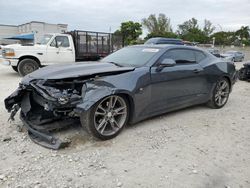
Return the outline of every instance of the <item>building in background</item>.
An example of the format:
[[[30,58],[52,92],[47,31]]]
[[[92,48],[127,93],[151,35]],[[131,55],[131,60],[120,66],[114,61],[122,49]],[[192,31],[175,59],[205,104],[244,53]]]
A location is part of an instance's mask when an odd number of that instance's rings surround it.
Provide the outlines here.
[[[32,41],[33,43],[39,41],[40,41],[41,37],[46,33],[62,33],[67,32],[67,29],[68,25],[66,24],[53,24],[42,22],[35,21],[31,21],[31,22],[19,25],[4,25],[0,24],[0,45],[3,44],[11,44],[19,42],[17,41],[19,40],[7,39],[5,38],[15,38],[15,36],[29,34],[34,34],[34,41]]]

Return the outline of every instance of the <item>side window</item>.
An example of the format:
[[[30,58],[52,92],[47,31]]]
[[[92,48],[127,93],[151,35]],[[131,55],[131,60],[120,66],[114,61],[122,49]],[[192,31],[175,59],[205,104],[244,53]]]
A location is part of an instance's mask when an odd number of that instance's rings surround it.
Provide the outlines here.
[[[193,50],[183,49],[176,49],[168,51],[161,57],[160,61],[161,61],[168,58],[168,59],[172,59],[176,61],[177,64],[189,64],[196,63],[196,60],[195,55]]]
[[[70,45],[69,44],[69,40],[67,36],[56,36],[54,40],[51,42],[50,46],[55,47],[69,47]]]
[[[56,39],[58,47],[69,47],[70,45],[69,44],[69,40],[67,36],[57,36]]]
[[[203,53],[199,51],[194,51],[196,59],[196,62],[200,62],[206,58],[206,55]]]

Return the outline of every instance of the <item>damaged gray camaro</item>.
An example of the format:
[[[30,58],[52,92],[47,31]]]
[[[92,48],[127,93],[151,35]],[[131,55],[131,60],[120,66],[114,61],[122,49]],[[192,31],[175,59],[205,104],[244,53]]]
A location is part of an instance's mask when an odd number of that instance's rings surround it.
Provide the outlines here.
[[[198,104],[206,104],[213,108],[222,108],[227,102],[233,85],[236,79],[236,71],[233,64],[219,59],[208,53],[198,48],[170,45],[138,45],[124,48],[110,55],[98,62],[89,62],[64,65],[49,66],[36,71],[24,77],[16,91],[5,99],[5,107],[11,113],[10,119],[14,120],[14,117],[20,109],[20,118],[27,129],[30,137],[33,141],[48,148],[57,149],[68,145],[52,135],[52,131],[66,127],[80,121],[87,131],[95,137],[103,140],[110,139],[118,135],[127,123],[132,124],[147,118],[160,114]]]

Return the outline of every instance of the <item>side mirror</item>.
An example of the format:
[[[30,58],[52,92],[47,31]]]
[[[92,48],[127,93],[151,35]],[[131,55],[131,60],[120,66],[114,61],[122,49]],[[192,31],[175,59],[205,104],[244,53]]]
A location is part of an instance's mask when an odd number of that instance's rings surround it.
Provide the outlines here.
[[[176,65],[176,62],[172,59],[164,59],[158,66],[156,70],[159,71],[160,71],[165,67],[172,67]]]

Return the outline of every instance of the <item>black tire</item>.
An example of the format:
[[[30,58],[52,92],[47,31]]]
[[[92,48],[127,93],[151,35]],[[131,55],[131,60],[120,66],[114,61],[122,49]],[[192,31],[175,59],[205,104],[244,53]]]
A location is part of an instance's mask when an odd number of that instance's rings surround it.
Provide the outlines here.
[[[18,72],[17,66],[12,66],[12,69],[16,72]]]
[[[97,110],[97,108],[107,97],[99,101],[89,110],[83,113],[80,117],[81,125],[85,128],[88,133],[96,138],[103,140],[108,140],[113,138],[117,136],[123,129],[126,125],[128,121],[130,112],[128,100],[124,97],[117,95],[110,95],[112,96],[116,96],[121,97],[124,101],[126,105],[126,110],[127,115],[125,120],[123,124],[119,130],[113,134],[109,135],[104,135],[100,133],[97,129],[95,125],[95,113]]]
[[[34,61],[36,60],[30,59],[22,59],[24,60],[20,61],[17,68],[18,68],[18,74],[19,72],[20,76],[24,76],[38,69],[39,69],[39,65],[38,62]]]
[[[214,88],[212,98],[208,101],[207,105],[211,108],[215,109],[219,109],[223,107],[227,102],[229,98],[230,88],[230,84],[228,80],[229,79],[223,78],[219,80],[218,80],[215,87]],[[224,92],[228,92],[227,97],[223,100],[226,100],[222,102],[224,103],[219,105],[216,98],[218,94],[218,90],[220,86],[221,83],[226,83],[227,85],[226,91]]]

